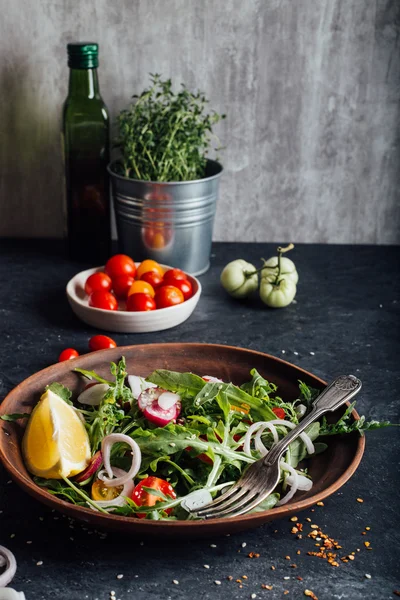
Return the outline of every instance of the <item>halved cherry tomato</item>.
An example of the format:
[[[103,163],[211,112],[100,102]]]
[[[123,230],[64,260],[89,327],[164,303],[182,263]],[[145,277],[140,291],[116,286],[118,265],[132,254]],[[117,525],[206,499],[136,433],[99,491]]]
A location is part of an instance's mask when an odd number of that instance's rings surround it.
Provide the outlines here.
[[[184,302],[184,297],[182,292],[177,288],[173,286],[169,285],[162,285],[157,291],[155,297],[157,308],[164,308],[176,305]]]
[[[141,276],[140,280],[149,283],[154,289],[154,290],[161,286],[163,283],[163,277],[159,275],[160,274],[154,271],[148,271]]]
[[[279,407],[275,407],[271,409],[277,417],[279,419],[284,419],[286,415],[285,410]]]
[[[113,500],[119,496],[123,490],[123,486],[111,487],[105,485],[104,482],[97,478],[92,484],[91,493],[92,499],[96,501],[108,501]]]
[[[128,297],[134,294],[140,293],[150,295],[153,299],[155,295],[155,292],[151,284],[141,280],[137,280],[135,281],[134,281],[128,292]]]
[[[147,272],[154,272],[158,273],[161,277],[163,277],[164,271],[160,265],[156,261],[149,259],[145,259],[147,260],[142,261],[137,270],[137,277],[138,279],[142,279],[142,275]]]
[[[89,298],[89,306],[106,310],[117,310],[118,306],[117,300],[113,294],[109,292],[104,290],[100,290],[92,293]]]
[[[181,269],[175,268],[167,270],[164,274],[164,281],[167,285],[171,283],[173,286],[172,280],[181,279],[187,279],[187,276]]]
[[[142,293],[134,293],[128,297],[127,302],[127,311],[150,311],[156,309],[156,303],[152,297],[148,294]]]
[[[122,254],[118,254],[111,257],[107,262],[105,266],[105,271],[107,275],[113,279],[122,275],[130,275],[134,277],[136,272],[136,267],[134,262],[129,256]]]
[[[79,354],[75,349],[71,348],[68,348],[63,350],[59,356],[58,361],[59,362],[61,362],[75,358],[79,356]]]
[[[146,506],[150,507],[155,505],[156,503],[165,500],[160,496],[147,492],[144,488],[150,488],[156,492],[159,491],[165,496],[175,500],[176,494],[172,486],[166,481],[160,478],[153,476],[149,476],[138,483],[133,490],[131,497],[137,506]],[[146,513],[137,513],[138,518],[146,518]],[[165,511],[167,514],[171,514],[172,508]]]
[[[113,279],[112,284],[113,291],[117,298],[122,299],[126,299],[129,290],[134,282],[134,277],[129,274],[125,274],[117,277]]]
[[[96,335],[91,337],[88,344],[91,351],[96,351],[100,350],[113,348],[118,347],[116,343],[113,339],[108,336],[104,335]]]
[[[192,295],[192,286],[191,282],[187,279],[181,279],[171,278],[168,282],[168,284],[173,286],[180,290],[184,296],[184,300],[188,300]]]
[[[85,284],[85,292],[89,297],[94,291],[98,291],[103,290],[110,291],[112,286],[112,281],[110,277],[105,273],[101,272],[97,272],[89,276]]]

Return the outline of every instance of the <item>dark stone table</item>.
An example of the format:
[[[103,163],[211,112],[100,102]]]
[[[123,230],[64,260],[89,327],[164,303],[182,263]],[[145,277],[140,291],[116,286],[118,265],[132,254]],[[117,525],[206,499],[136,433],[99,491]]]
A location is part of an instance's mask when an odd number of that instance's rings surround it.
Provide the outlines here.
[[[306,552],[314,549],[314,542],[305,536],[301,541],[289,532],[293,523],[283,519],[253,531],[219,539],[180,542],[129,538],[89,530],[53,512],[22,493],[0,466],[0,543],[10,548],[17,556],[18,570],[11,586],[26,593],[27,600],[51,599],[64,600],[108,600],[112,589],[119,600],[171,599],[214,600],[303,598],[304,589],[313,590],[319,600],[346,599],[389,600],[400,587],[399,533],[400,457],[399,430],[394,427],[367,433],[366,451],[360,467],[349,482],[323,504],[298,515],[306,527],[308,517],[343,546],[342,555],[355,551],[355,559],[336,568]],[[292,254],[300,274],[297,302],[284,310],[269,310],[257,299],[242,304],[227,297],[219,283],[220,270],[228,261],[241,257],[258,264],[260,256],[268,257],[275,252],[272,244],[214,244],[211,270],[201,278],[204,292],[192,317],[179,327],[156,334],[113,335],[119,345],[170,341],[222,343],[250,348],[282,357],[326,379],[349,371],[361,378],[364,384],[357,410],[371,418],[400,423],[399,324],[399,249],[394,247],[298,245]],[[95,331],[78,321],[67,305],[64,289],[69,277],[87,266],[67,261],[58,242],[29,242],[4,240],[0,242],[0,335],[0,398],[29,375],[55,362],[62,348],[71,346],[86,353],[88,339]],[[248,558],[249,551],[259,554],[259,558]],[[260,587],[264,584],[273,586],[271,590]],[[372,528],[363,537],[365,527]],[[235,579],[242,579],[241,589]],[[371,543],[369,551],[363,542]]]

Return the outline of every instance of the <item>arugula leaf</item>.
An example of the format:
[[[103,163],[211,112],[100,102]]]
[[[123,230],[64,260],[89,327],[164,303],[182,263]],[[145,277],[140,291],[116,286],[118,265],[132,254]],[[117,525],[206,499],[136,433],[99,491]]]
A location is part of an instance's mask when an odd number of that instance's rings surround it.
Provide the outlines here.
[[[0,419],[9,422],[15,422],[21,419],[30,417],[30,413],[14,413],[12,414],[8,414],[0,415]]]
[[[256,512],[260,512],[272,509],[277,503],[280,499],[280,495],[277,493],[272,493],[259,505],[251,511],[249,511],[253,513]]]
[[[114,382],[105,379],[99,375],[94,371],[86,370],[79,368],[75,368],[74,371],[79,373],[83,375],[85,377],[90,380],[94,379],[98,382],[100,383],[104,383],[109,385],[113,385]]]
[[[58,496],[67,501],[80,506],[87,506],[87,504],[79,494],[68,485],[59,480],[53,479],[46,479],[35,476],[33,478],[34,481],[39,487],[46,488],[49,493],[53,495]]]
[[[53,382],[45,387],[45,391],[46,391],[50,390],[61,398],[68,404],[73,405],[72,401],[71,400],[72,393],[67,387],[62,384],[57,382]]]
[[[304,443],[299,436],[290,444],[288,449],[286,452],[286,456],[285,460],[288,464],[294,468],[307,456],[307,451]],[[320,428],[320,424],[317,420],[305,429],[305,433],[309,436],[312,441],[319,437]]]
[[[179,394],[184,398],[195,397],[207,383],[200,377],[191,373],[182,373],[166,370],[155,370],[151,375],[147,377],[147,381],[155,384],[159,387]]]
[[[320,393],[319,389],[309,386],[300,380],[299,380],[299,390],[300,392],[298,400],[302,403],[307,407],[307,412],[310,410],[313,403]]]
[[[251,381],[241,385],[240,388],[252,396],[264,399],[266,398],[268,399],[270,394],[276,392],[277,388],[275,384],[269,382],[260,375],[256,369],[252,369],[250,373],[252,377]]]
[[[367,422],[365,416],[361,416],[359,420],[354,420],[351,414],[356,404],[354,401],[346,410],[342,417],[334,424],[329,424],[325,416],[322,419],[320,434],[322,436],[345,434],[356,432],[363,436],[365,431],[377,429],[392,426],[399,426],[388,421],[381,421],[381,422],[374,420]]]

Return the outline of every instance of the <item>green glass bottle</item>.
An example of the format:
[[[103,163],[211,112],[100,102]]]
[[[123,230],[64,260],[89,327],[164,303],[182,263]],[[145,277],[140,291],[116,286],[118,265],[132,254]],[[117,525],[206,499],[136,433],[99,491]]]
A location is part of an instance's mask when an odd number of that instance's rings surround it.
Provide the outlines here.
[[[70,73],[68,94],[63,109],[63,129],[66,184],[66,202],[69,251],[71,258],[86,262],[92,261],[103,264],[110,254],[111,237],[109,180],[106,166],[109,161],[109,113],[100,95],[97,71],[98,63],[98,43],[71,43],[67,45]]]

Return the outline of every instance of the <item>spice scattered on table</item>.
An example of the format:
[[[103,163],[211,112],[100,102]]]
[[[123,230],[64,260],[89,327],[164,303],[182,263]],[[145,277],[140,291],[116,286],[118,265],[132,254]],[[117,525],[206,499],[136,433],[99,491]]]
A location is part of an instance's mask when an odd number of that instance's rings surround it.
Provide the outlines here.
[[[361,498],[357,498],[357,502],[362,503],[365,501]]]
[[[309,597],[313,599],[311,600],[318,600],[317,596],[314,593],[314,592],[308,589],[307,589],[305,590],[304,591],[304,595]]]

